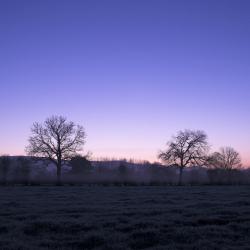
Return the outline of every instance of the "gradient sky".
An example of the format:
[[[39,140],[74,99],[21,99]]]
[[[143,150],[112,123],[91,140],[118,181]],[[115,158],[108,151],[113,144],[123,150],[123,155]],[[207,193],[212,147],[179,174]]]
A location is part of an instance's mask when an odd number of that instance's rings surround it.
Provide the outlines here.
[[[250,164],[250,1],[246,0],[188,0],[134,0],[94,1],[57,0],[26,1],[0,0],[0,114],[1,118],[0,131],[0,153],[7,153],[13,155],[23,154],[32,123],[36,121],[41,121],[53,114],[64,115],[69,119],[84,126],[87,133],[86,151],[91,151],[94,157],[123,157],[140,159],[155,160],[158,150],[162,149],[173,134],[182,129],[200,129],[207,132],[212,149],[216,150],[222,146],[231,146],[240,151],[245,165]]]

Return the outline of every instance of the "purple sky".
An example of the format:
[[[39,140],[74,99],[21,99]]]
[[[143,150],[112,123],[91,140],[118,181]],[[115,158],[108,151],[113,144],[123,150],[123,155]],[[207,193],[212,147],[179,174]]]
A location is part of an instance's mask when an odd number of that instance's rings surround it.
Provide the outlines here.
[[[201,129],[207,132],[212,149],[216,150],[222,146],[231,146],[240,151],[245,164],[250,164],[250,0],[209,0],[205,1],[153,0],[76,1],[48,0],[38,1],[0,0],[0,109],[1,120],[0,141],[0,153],[23,154],[32,123],[36,121],[41,121],[53,114],[64,115],[75,122],[84,125],[88,136],[85,151],[92,151],[94,157],[108,156],[155,160],[158,149],[162,149],[171,136],[181,129]]]

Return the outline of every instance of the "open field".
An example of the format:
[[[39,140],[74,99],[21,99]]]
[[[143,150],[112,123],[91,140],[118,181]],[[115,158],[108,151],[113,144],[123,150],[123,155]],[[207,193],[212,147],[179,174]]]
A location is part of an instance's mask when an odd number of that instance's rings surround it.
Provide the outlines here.
[[[174,249],[249,249],[250,243],[250,187],[244,186],[237,186],[167,187],[97,187],[0,187],[0,249],[105,249],[109,250],[132,249],[155,249],[159,250]]]

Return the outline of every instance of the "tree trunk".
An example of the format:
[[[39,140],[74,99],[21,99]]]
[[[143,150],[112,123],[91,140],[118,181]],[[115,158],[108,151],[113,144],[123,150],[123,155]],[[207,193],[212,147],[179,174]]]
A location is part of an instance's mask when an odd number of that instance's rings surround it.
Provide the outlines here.
[[[61,161],[60,159],[57,164],[57,185],[60,186],[61,184],[61,164],[62,166]]]
[[[183,171],[183,167],[181,166],[179,170],[179,178],[178,185],[182,185],[182,179]]]
[[[233,183],[232,173],[232,169],[230,169],[226,172],[228,172],[228,184],[232,185]]]

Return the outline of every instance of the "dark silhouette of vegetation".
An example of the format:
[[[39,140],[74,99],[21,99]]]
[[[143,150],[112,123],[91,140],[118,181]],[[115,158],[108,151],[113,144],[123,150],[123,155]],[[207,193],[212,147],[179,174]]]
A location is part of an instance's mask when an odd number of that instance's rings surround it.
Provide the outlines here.
[[[84,156],[79,155],[74,157],[68,162],[71,168],[71,169],[69,172],[69,174],[72,178],[72,180],[76,181],[81,181],[85,178],[89,176],[92,170],[92,166],[90,161]]]
[[[34,156],[44,157],[48,158],[51,162],[55,164],[57,168],[57,184],[60,185],[61,181],[62,165],[76,155],[77,153],[82,151],[82,147],[85,141],[85,134],[84,130],[82,126],[76,125],[72,122],[68,122],[66,118],[61,116],[53,116],[45,120],[43,124],[38,123],[34,123],[32,129],[31,128],[32,135],[29,139],[29,145],[27,149],[28,154]]]
[[[8,184],[7,183],[7,177],[10,167],[11,161],[9,157],[10,156],[1,156],[0,159],[0,169],[1,183],[4,185]]]
[[[126,165],[126,161],[125,163],[123,162],[122,161],[118,167],[118,178],[122,183],[126,183],[128,181],[129,177],[129,170],[127,166]]]
[[[239,154],[236,150],[231,147],[223,147],[225,148],[221,148],[219,152],[214,152],[212,155],[208,157],[207,164],[208,165],[210,169],[208,171],[208,176],[212,184],[213,183],[226,183],[239,182],[243,179],[239,170],[241,166],[241,159]]]
[[[218,169],[220,168],[216,169],[208,169],[207,172],[207,176],[210,184],[214,185],[235,184],[249,184],[250,176],[246,169],[245,171],[237,169],[233,169],[229,171],[224,169]]]
[[[177,135],[172,138],[172,140],[167,143],[168,147],[166,151],[161,151],[158,157],[162,160],[169,165],[173,165],[179,167],[179,182],[178,180],[179,185],[182,184],[183,169],[188,166],[192,166],[195,165],[199,166],[204,164],[206,160],[206,156],[208,151],[207,135],[202,131],[198,131],[187,130],[183,131],[179,131]]]
[[[223,147],[225,148],[221,148],[219,152],[216,152],[211,155],[208,160],[209,166],[213,167],[212,168],[228,170],[229,171],[241,167],[241,159],[239,154],[236,150],[231,147]]]
[[[31,167],[31,160],[24,157],[18,157],[16,164],[15,173],[15,178],[17,182],[21,184],[28,185],[30,181]]]
[[[106,185],[175,185],[179,184],[179,167],[174,165],[166,166],[159,163],[137,162],[123,160],[90,161],[83,156],[77,156],[66,162],[63,168],[61,184],[79,185],[83,184]],[[29,157],[10,157],[10,167],[8,173],[7,183],[12,184],[32,185],[39,184],[55,184],[56,178],[56,174],[53,164],[46,165],[46,161],[41,158],[34,159]],[[247,169],[235,169],[228,171],[229,170],[211,168],[204,166],[189,166],[183,169],[182,184],[190,184],[194,185],[207,184],[250,184],[250,171]]]

